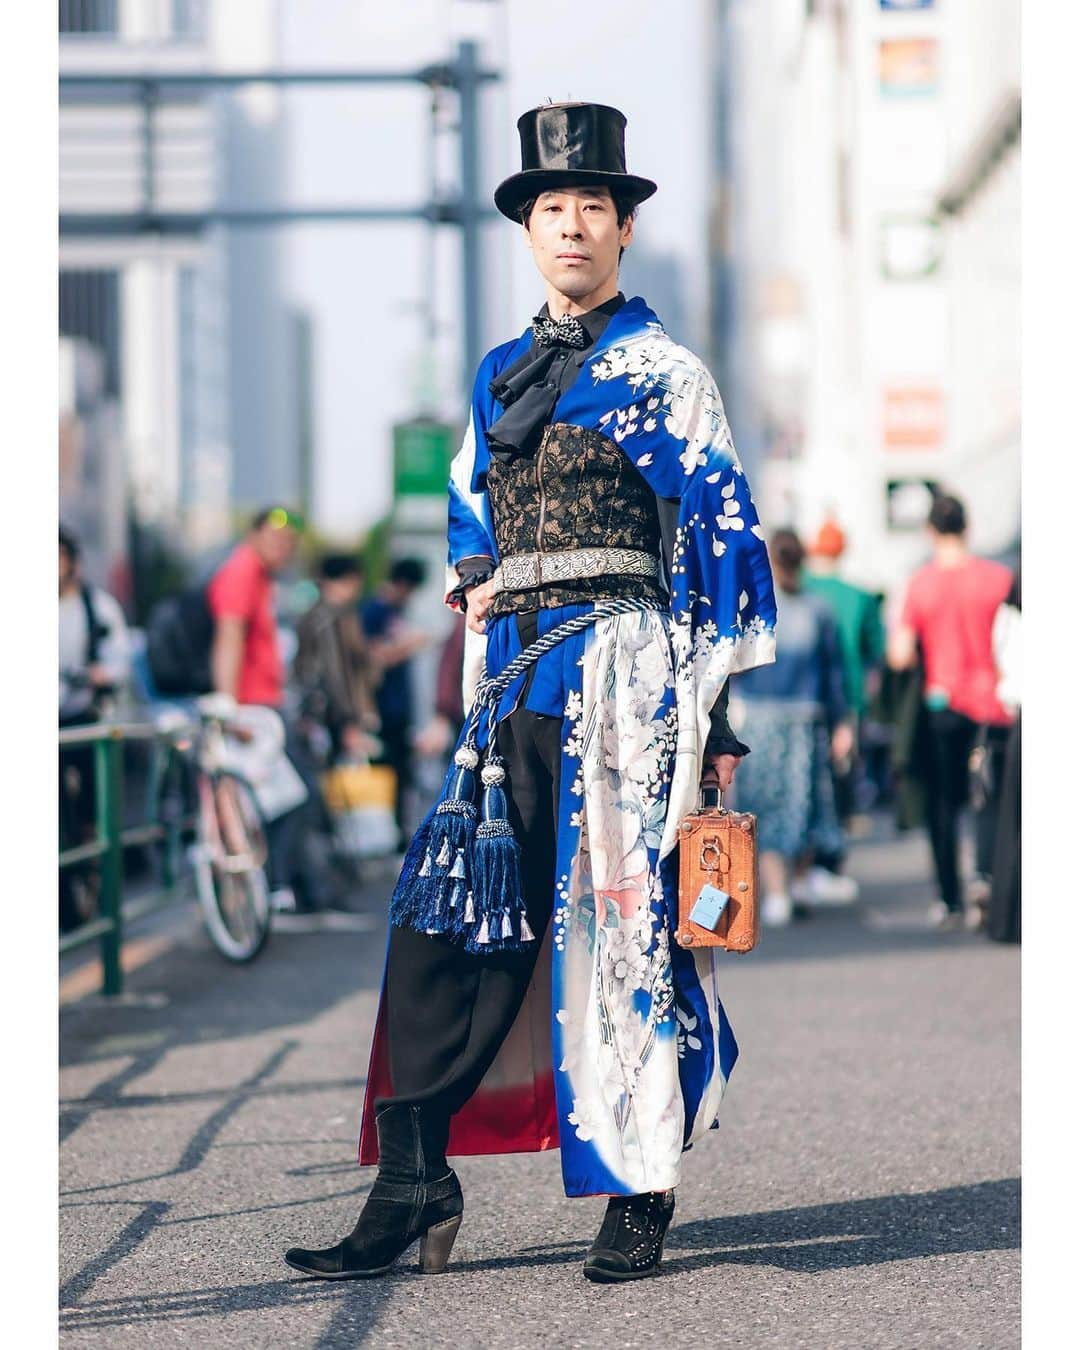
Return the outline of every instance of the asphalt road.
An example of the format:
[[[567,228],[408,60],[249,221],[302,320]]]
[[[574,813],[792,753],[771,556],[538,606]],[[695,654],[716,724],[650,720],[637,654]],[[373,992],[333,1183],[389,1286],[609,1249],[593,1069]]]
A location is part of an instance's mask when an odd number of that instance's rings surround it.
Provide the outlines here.
[[[467,1216],[447,1275],[421,1278],[410,1263],[384,1280],[336,1284],[298,1277],[280,1259],[286,1246],[329,1244],[349,1229],[374,1173],[355,1165],[356,1130],[383,948],[383,887],[373,885],[353,926],[277,934],[253,967],[232,969],[216,958],[187,911],[174,920],[169,942],[128,980],[134,1000],[116,1007],[85,999],[62,1009],[61,1344],[68,1347],[244,1347],[454,1346],[459,1347],[690,1345],[869,1350],[1002,1350],[1019,1344],[1019,953],[969,934],[926,931],[925,843],[884,838],[855,847],[851,870],[864,883],[861,903],[767,934],[756,954],[730,958],[724,999],[742,1049],[717,1132],[688,1156],[661,1277],[625,1286],[592,1286],[579,1273],[603,1203],[563,1197],[555,1153],[460,1161]]]

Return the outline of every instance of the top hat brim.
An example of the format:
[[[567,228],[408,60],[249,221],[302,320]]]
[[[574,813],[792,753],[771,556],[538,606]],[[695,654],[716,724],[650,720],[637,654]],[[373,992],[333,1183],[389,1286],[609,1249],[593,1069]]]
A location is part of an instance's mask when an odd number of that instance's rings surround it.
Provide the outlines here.
[[[651,180],[626,173],[584,169],[532,169],[520,172],[504,180],[495,190],[494,199],[497,209],[509,219],[520,223],[519,208],[523,203],[545,191],[566,187],[594,185],[607,186],[612,192],[631,197],[636,206],[657,192],[657,184]]]

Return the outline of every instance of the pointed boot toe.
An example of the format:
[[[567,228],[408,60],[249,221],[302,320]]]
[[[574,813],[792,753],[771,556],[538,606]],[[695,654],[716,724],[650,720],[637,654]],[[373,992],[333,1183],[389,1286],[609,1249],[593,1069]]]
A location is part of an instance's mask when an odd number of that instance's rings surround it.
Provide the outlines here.
[[[615,1282],[635,1277],[629,1260],[625,1255],[612,1249],[592,1248],[587,1257],[583,1270],[585,1278],[593,1282]]]
[[[320,1250],[313,1250],[294,1247],[287,1250],[284,1256],[285,1262],[291,1267],[306,1274],[326,1278],[341,1278],[343,1269],[342,1258],[342,1244],[339,1243],[332,1247]]]
[[[419,1270],[434,1275],[445,1271],[461,1221],[463,1205],[460,1183],[444,1157],[446,1123],[426,1119],[418,1107],[393,1105],[376,1107],[380,1153],[379,1170],[352,1234],[330,1248],[314,1250],[294,1247],[284,1253],[287,1265],[309,1276],[338,1280],[367,1278],[386,1274],[409,1247],[420,1242]]]

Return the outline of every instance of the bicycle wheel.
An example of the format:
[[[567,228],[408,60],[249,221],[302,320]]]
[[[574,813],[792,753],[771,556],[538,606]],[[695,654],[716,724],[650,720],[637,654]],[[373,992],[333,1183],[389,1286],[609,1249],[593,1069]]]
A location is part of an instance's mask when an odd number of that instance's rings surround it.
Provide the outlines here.
[[[264,869],[267,853],[264,828],[256,800],[249,785],[233,774],[199,775],[199,842],[196,850],[195,869],[198,896],[207,928],[213,943],[226,958],[237,963],[251,961],[265,944],[270,930],[269,890]]]
[[[197,796],[196,772],[191,762],[178,748],[168,745],[153,761],[148,796],[151,806],[147,814],[163,826],[163,836],[154,847],[154,861],[160,881],[165,886],[172,885],[181,874],[185,841],[191,840],[195,831]]]

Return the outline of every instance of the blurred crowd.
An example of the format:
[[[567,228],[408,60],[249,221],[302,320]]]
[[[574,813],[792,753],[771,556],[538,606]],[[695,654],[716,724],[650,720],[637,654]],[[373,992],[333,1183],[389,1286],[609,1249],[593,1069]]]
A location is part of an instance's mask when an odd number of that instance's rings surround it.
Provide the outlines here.
[[[121,607],[111,595],[83,579],[78,541],[68,530],[60,532],[60,726],[88,725],[116,715],[119,698],[143,720],[164,709],[195,712],[199,696],[213,692],[244,706],[271,709],[283,721],[285,758],[306,791],[303,801],[276,811],[272,784],[254,784],[266,817],[271,903],[275,911],[297,913],[349,908],[360,860],[403,852],[420,809],[416,799],[416,759],[448,755],[462,720],[460,676],[464,624],[457,618],[440,654],[435,715],[420,717],[413,658],[438,639],[409,621],[410,602],[426,580],[426,564],[411,556],[392,560],[383,579],[367,591],[359,553],[325,552],[313,566],[314,601],[290,623],[278,610],[279,578],[293,574],[305,522],[286,507],[262,510],[225,560],[200,583],[155,605],[142,635],[129,632]],[[94,837],[96,816],[93,748],[79,746],[60,751],[61,846],[70,847]],[[61,929],[67,931],[93,916],[87,869],[69,869],[61,878]]]
[[[839,575],[846,540],[837,522],[827,520],[807,548],[791,529],[777,530],[769,543],[778,599],[777,660],[733,679],[732,720],[752,746],[735,782],[740,807],[758,815],[764,923],[781,926],[821,905],[851,903],[859,888],[844,870],[847,841],[867,831],[871,807],[891,807],[899,829],[924,827],[929,839],[935,895],[927,920],[934,928],[970,927],[1000,941],[1020,941],[1020,580],[1018,571],[969,552],[965,505],[954,496],[936,494],[926,526],[931,557],[905,582],[894,614],[885,614],[885,600]],[[974,847],[969,866],[963,866],[963,817],[970,811]]]
[[[764,923],[781,927],[824,906],[852,904],[860,890],[846,869],[849,842],[871,831],[873,814],[890,810],[900,829],[925,828],[935,896],[927,922],[942,929],[967,926],[1000,941],[1019,942],[1020,580],[1018,571],[969,552],[965,504],[939,493],[926,521],[930,559],[909,578],[889,613],[883,595],[862,588],[844,573],[845,536],[839,523],[828,518],[806,544],[792,529],[777,529],[769,543],[779,607],[776,663],[734,677],[730,705],[731,726],[751,744],[735,779],[737,806],[758,816]],[[464,621],[458,616],[440,651],[433,716],[418,707],[414,659],[436,639],[409,620],[410,603],[427,576],[418,559],[398,557],[369,589],[358,553],[326,552],[313,567],[317,596],[289,631],[277,611],[277,579],[293,569],[304,524],[294,512],[279,506],[261,511],[227,558],[203,583],[161,602],[149,616],[144,642],[133,642],[117,600],[82,576],[78,540],[60,529],[60,725],[84,725],[113,715],[119,691],[132,689],[149,709],[211,691],[276,711],[285,725],[285,755],[306,789],[306,798],[267,822],[272,903],[282,913],[346,907],[356,879],[334,861],[402,853],[424,803],[417,801],[417,757],[441,760],[451,752],[460,728]],[[75,746],[61,752],[61,832],[68,846],[92,835],[95,821],[92,750]],[[91,904],[72,873],[61,886],[61,928],[85,921]]]

